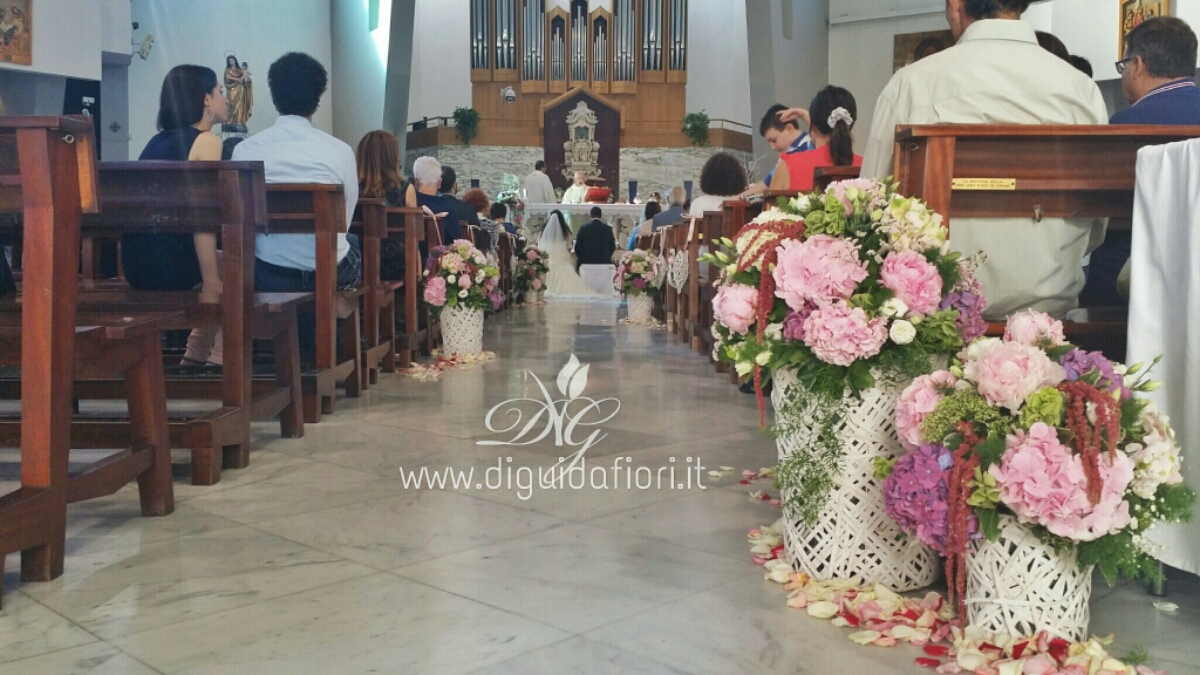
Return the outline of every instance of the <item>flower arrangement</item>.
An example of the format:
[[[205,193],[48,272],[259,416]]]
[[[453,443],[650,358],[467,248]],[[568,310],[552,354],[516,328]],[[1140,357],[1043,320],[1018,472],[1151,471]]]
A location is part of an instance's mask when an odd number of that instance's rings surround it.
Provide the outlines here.
[[[789,387],[785,407],[796,413],[779,419],[800,418],[802,426],[818,429],[808,453],[794,453],[780,465],[780,487],[792,487],[789,508],[798,509],[805,521],[813,522],[835,478],[842,453],[836,428],[847,392],[854,396],[876,385],[877,376],[899,383],[930,372],[937,357],[947,358],[987,328],[981,317],[986,304],[973,273],[976,262],[951,251],[942,219],[919,200],[898,196],[893,185],[859,178],[832,184],[827,190],[781,201],[745,226],[735,241],[721,240],[719,248],[702,259],[723,269],[714,300],[715,358],[728,362],[744,377],[754,374],[762,424],[766,422],[762,389],[763,375],[782,368],[793,369],[801,386]],[[795,424],[778,422],[774,433],[787,436],[802,431]]]
[[[516,271],[514,282],[517,290],[524,293],[535,292],[544,290],[546,277],[549,270],[548,266],[549,254],[534,246],[530,245],[518,255]]]
[[[627,295],[655,294],[662,288],[663,280],[663,273],[660,262],[645,251],[639,250],[634,250],[625,256],[617,267],[614,282],[617,289]]]
[[[503,302],[503,297],[497,290],[500,278],[497,266],[489,264],[483,253],[467,240],[457,240],[448,246],[438,246],[430,249],[424,273],[425,285],[423,295],[424,300],[431,308],[436,317],[445,307],[463,307],[469,309],[497,309]]]
[[[967,543],[971,537],[999,538],[1001,513],[1013,516],[1046,543],[1059,550],[1075,548],[1080,566],[1096,565],[1111,584],[1120,576],[1150,580],[1158,574],[1142,534],[1155,523],[1189,521],[1196,494],[1182,483],[1180,450],[1166,417],[1149,401],[1134,394],[1155,390],[1159,384],[1147,380],[1141,364],[1127,367],[1066,343],[1061,323],[1042,313],[1027,310],[1010,318],[1003,338],[979,338],[960,353],[949,368],[915,380],[902,394],[895,419],[899,435],[910,452],[890,467],[880,466],[877,475],[885,474],[885,509],[904,529],[945,554],[950,590],[962,601]]]
[[[520,231],[524,222],[524,216],[525,202],[520,198],[521,184],[520,179],[515,175],[506,172],[502,177],[501,184],[501,190],[496,197],[496,201],[508,206],[510,222]]]

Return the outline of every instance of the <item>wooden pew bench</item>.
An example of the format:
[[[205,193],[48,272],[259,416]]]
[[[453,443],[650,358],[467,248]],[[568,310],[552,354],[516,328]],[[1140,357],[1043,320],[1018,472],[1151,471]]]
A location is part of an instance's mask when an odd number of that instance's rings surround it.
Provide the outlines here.
[[[382,199],[360,199],[350,231],[360,237],[363,259],[363,276],[362,283],[365,293],[362,304],[362,351],[363,367],[366,373],[366,387],[377,382],[379,372],[392,373],[396,372],[396,294],[406,283],[402,280],[383,280],[381,276],[382,244],[388,238],[387,217],[387,201]]]
[[[386,231],[389,236],[400,238],[404,243],[405,267],[403,291],[403,310],[398,317],[393,317],[393,327],[398,318],[403,320],[402,332],[394,327],[393,335],[399,354],[399,368],[408,369],[420,351],[429,329],[421,327],[421,303],[420,292],[423,268],[420,247],[427,241],[425,217],[421,209],[413,208],[392,207],[386,209]]]

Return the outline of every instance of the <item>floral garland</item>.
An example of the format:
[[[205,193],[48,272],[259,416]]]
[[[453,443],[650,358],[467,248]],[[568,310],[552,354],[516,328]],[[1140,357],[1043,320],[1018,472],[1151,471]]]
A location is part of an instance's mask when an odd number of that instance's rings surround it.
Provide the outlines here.
[[[514,283],[518,292],[527,293],[544,290],[545,282],[549,269],[549,254],[536,246],[528,245],[518,256]]]
[[[1054,549],[1075,549],[1080,566],[1096,565],[1111,585],[1120,576],[1147,581],[1160,575],[1142,535],[1154,524],[1190,520],[1196,494],[1182,483],[1180,450],[1168,421],[1149,401],[1134,394],[1156,390],[1140,363],[1127,368],[1095,352],[1085,352],[1065,342],[1062,324],[1047,315],[1029,310],[1011,317],[1003,339],[981,338],[960,353],[949,369],[916,380],[901,394],[896,419],[898,435],[910,452],[890,466],[877,466],[877,477],[884,477],[885,511],[906,530],[945,555],[948,587],[962,608],[969,540],[986,536],[991,542],[1000,538],[1000,514],[1012,515]]]
[[[775,434],[788,437],[806,434],[805,447],[782,461],[779,472],[780,486],[788,495],[787,509],[814,523],[838,475],[843,451],[838,430],[847,398],[879,385],[900,383],[930,372],[937,357],[947,358],[987,328],[981,317],[985,306],[971,262],[952,252],[940,217],[919,200],[899,197],[892,186],[868,180],[834,182],[827,190],[783,201],[744,227],[735,241],[719,240],[719,247],[701,260],[722,269],[714,302],[714,356],[733,365],[741,377],[753,376],[762,426],[767,423],[762,385],[771,372],[785,367],[795,373],[800,383],[783,391],[782,418],[801,419],[805,422],[777,424]]]

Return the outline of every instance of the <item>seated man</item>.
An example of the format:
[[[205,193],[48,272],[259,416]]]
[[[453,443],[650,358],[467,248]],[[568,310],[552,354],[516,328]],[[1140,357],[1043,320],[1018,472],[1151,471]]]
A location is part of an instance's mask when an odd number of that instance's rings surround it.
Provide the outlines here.
[[[476,209],[457,196],[459,190],[456,171],[448,165],[441,165],[442,175],[439,190],[440,195],[450,207],[456,216],[460,226],[467,224],[479,226],[480,222]]]
[[[358,198],[359,189],[355,155],[349,145],[313,127],[311,120],[327,87],[328,79],[326,69],[310,55],[292,52],[283,56],[270,66],[268,84],[272,100],[279,113],[273,126],[245,140],[234,148],[232,159],[236,161],[263,161],[266,183],[301,183],[342,184],[345,198],[345,228],[349,227]],[[305,292],[314,290],[316,263],[315,236],[299,234],[257,234],[255,242],[255,290],[262,292]],[[361,281],[362,257],[357,236],[339,233],[337,282],[340,289],[353,287]],[[300,320],[299,337],[302,348],[310,349],[315,342],[315,318],[307,313]]]
[[[576,236],[575,250],[577,261],[577,271],[583,265],[609,265],[616,250],[616,241],[611,227],[602,221],[602,209],[595,205],[590,211],[591,220],[582,227]]]
[[[1020,20],[1031,0],[947,0],[946,14],[958,45],[897,71],[879,97],[862,168],[862,177],[883,178],[892,174],[895,131],[898,124],[1104,124],[1108,113],[1098,86],[1070,64],[1039,47],[1033,26]],[[1102,242],[1104,225],[1088,219],[1045,219],[1038,223],[1032,217],[1008,219],[954,219],[951,225],[952,246],[967,255],[983,250],[989,258],[977,273],[990,304],[985,317],[999,320],[1023,308],[1034,308],[1061,317],[1076,306],[1083,283],[1082,258]]]
[[[670,191],[667,199],[669,207],[652,218],[652,231],[656,231],[662,227],[683,222],[687,218],[685,207],[687,201],[687,194],[683,187],[675,186]]]
[[[798,120],[809,123],[807,110],[799,108],[790,109],[778,103],[769,108],[760,122],[760,134],[779,156],[780,161],[786,156],[811,150],[815,148],[809,134],[799,129]],[[774,176],[776,163],[773,163],[770,171],[763,182],[751,185],[742,194],[747,196],[760,194],[768,190]]]
[[[1129,34],[1126,56],[1119,62],[1122,78],[1122,87],[1131,107],[1115,114],[1110,124],[1200,125],[1200,90],[1194,80],[1197,57],[1197,36],[1184,21],[1170,16],[1148,19]],[[1080,299],[1083,304],[1090,306],[1122,305],[1127,303],[1117,290],[1118,278],[1131,253],[1132,231],[1123,230],[1109,230],[1103,244],[1091,254],[1088,270],[1088,280]]]

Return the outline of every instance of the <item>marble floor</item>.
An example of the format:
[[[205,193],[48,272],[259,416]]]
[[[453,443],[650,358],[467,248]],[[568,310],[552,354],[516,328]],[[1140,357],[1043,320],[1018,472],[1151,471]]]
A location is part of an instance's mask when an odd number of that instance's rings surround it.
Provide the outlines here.
[[[774,444],[758,434],[755,404],[699,358],[660,331],[617,323],[619,306],[600,302],[511,310],[488,320],[486,344],[500,359],[429,384],[387,375],[360,400],[340,400],[338,413],[308,428],[304,440],[278,440],[276,424],[256,424],[257,445],[249,469],[225,472],[219,486],[200,488],[176,481],[177,511],[168,518],[142,519],[134,490],[71,507],[65,575],[51,583],[20,583],[17,555],[4,561],[4,608],[0,613],[0,675],[275,675],[393,673],[559,674],[564,673],[917,673],[914,648],[862,648],[846,640],[847,632],[784,607],[785,594],[748,559],[746,531],[776,519],[779,510],[747,496],[752,487],[737,484],[741,470],[773,465]],[[514,437],[488,430],[485,413],[505,400],[541,396],[538,380],[552,392],[572,353],[589,370],[564,386],[586,398],[620,400],[620,411],[601,425],[579,427],[566,435],[576,443],[598,429],[602,435],[585,453],[592,484],[600,467],[609,489],[520,489],[521,479],[575,449],[554,446],[553,437],[525,446],[478,445]],[[1110,589],[1098,580],[1092,608],[1094,633],[1117,632],[1116,654],[1144,645],[1155,667],[1178,673],[1200,673],[1200,581],[1184,576],[1169,585],[1176,613],[1157,611],[1146,591],[1127,584]],[[404,486],[401,471],[448,467],[503,479],[512,468],[516,485],[490,491],[469,483],[422,490]],[[676,481],[626,489],[622,469],[676,467]],[[698,457],[704,489],[682,482]],[[723,465],[737,472],[713,479],[706,472]],[[492,429],[510,425],[498,414]]]

